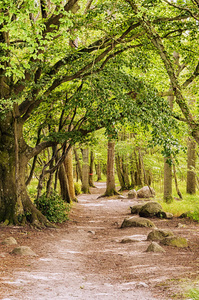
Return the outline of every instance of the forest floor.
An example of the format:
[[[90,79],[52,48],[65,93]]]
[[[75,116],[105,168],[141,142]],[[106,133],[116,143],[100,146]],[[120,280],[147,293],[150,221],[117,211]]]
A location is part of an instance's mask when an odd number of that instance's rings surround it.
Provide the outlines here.
[[[166,253],[159,253],[145,252],[150,242],[146,240],[148,233],[152,230],[148,228],[120,228],[121,224],[125,217],[131,216],[129,207],[143,200],[120,199],[116,196],[109,198],[97,198],[104,190],[104,183],[97,183],[97,188],[92,188],[92,194],[88,195],[83,194],[78,197],[79,202],[73,206],[70,215],[70,220],[55,229],[47,229],[40,231],[26,227],[0,227],[0,241],[7,237],[12,236],[17,240],[18,245],[29,246],[38,255],[34,257],[10,255],[11,250],[16,246],[0,245],[0,300],[13,300],[71,300],[75,299],[86,300],[91,299],[102,300],[123,300],[127,299],[136,300],[189,299],[187,292],[191,287],[197,287],[199,276],[199,224],[186,219],[161,220],[153,218],[153,221],[159,229],[170,229],[177,235],[187,238],[189,242],[188,248],[179,248],[164,246]],[[138,242],[128,243],[120,243],[124,237],[134,237]]]

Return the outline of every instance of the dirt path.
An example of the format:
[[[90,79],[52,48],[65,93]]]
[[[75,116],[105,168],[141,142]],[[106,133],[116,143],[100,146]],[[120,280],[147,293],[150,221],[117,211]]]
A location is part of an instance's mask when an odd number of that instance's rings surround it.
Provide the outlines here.
[[[199,249],[198,245],[199,231],[199,226],[186,220],[180,221],[185,227],[181,228],[177,227],[179,220],[165,221],[155,220],[156,226],[162,229],[169,228],[179,235],[189,239],[189,248],[181,249],[166,247],[166,253],[155,254],[144,252],[149,244],[146,240],[147,234],[152,230],[145,228],[130,228],[120,229],[121,222],[130,212],[129,207],[134,203],[129,199],[106,198],[96,199],[103,191],[103,184],[98,184],[98,189],[92,189],[93,195],[79,195],[79,202],[72,210],[69,222],[58,229],[49,229],[42,231],[37,231],[15,227],[9,229],[0,229],[0,239],[9,236],[16,237],[19,245],[29,246],[37,253],[37,257],[18,257],[8,254],[14,247],[0,245],[0,299],[7,300],[43,300],[52,299],[61,300],[86,299],[121,300],[129,299],[150,300],[172,299],[175,293],[177,299],[183,299],[184,287],[188,285],[190,281],[197,278],[198,272],[198,259]],[[139,242],[122,244],[121,240],[126,236],[132,236]]]

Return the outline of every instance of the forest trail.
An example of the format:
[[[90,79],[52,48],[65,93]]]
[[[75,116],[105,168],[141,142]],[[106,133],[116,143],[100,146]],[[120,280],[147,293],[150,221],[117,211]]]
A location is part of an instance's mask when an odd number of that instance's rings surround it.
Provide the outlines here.
[[[71,300],[75,299],[84,300],[92,299],[101,300],[123,300],[127,299],[136,300],[150,300],[173,299],[173,295],[177,295],[175,299],[189,299],[182,296],[185,287],[197,277],[198,271],[198,248],[199,226],[187,220],[179,221],[184,224],[184,228],[178,228],[179,218],[171,221],[153,220],[157,227],[163,229],[171,229],[177,234],[189,239],[190,247],[181,249],[166,247],[166,253],[146,253],[145,251],[150,243],[146,238],[151,229],[147,228],[120,228],[123,219],[131,213],[129,207],[138,202],[127,199],[119,199],[115,196],[110,198],[96,198],[104,192],[104,183],[97,183],[97,188],[92,188],[92,194],[88,195],[83,194],[78,197],[79,203],[75,204],[71,212],[69,221],[57,229],[48,229],[41,231],[30,230],[14,227],[6,231],[1,230],[0,238],[10,236],[16,237],[19,245],[29,246],[38,255],[34,257],[21,257],[10,255],[8,251],[14,246],[0,246],[0,269],[1,273],[0,282],[0,300]],[[124,244],[120,241],[127,236],[134,237],[138,242]]]

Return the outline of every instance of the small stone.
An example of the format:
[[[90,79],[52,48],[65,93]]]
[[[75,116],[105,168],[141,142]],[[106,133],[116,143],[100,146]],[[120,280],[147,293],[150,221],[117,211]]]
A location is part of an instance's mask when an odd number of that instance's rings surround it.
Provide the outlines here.
[[[127,243],[140,242],[138,240],[128,237],[124,238],[121,240],[121,243]]]
[[[147,252],[165,252],[165,251],[158,243],[154,242],[152,242],[148,247],[146,251]]]
[[[177,228],[186,228],[186,225],[181,223],[178,223]]]
[[[87,232],[93,235],[95,235],[95,231],[90,230]]]
[[[138,282],[140,283],[137,283],[136,288],[149,288],[149,287],[146,283],[142,282]]]
[[[17,244],[17,243],[16,239],[12,237],[9,237],[5,239],[2,241],[3,246],[4,245],[13,245]]]
[[[135,189],[131,190],[128,192],[128,199],[132,199],[137,198],[137,193]]]
[[[12,254],[20,255],[25,256],[36,256],[36,254],[31,250],[32,249],[26,246],[22,246],[20,247],[14,248],[11,253]]]
[[[121,226],[121,228],[130,227],[156,227],[154,223],[151,221],[145,218],[137,217],[132,217],[128,218],[125,218]]]
[[[125,199],[125,196],[121,195],[120,196],[119,194],[118,199]]]

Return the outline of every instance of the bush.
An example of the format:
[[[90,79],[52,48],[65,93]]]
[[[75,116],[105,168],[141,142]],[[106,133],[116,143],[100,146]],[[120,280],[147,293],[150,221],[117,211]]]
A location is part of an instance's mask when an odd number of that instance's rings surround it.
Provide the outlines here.
[[[74,185],[75,191],[75,195],[77,195],[81,194],[81,184],[77,182],[75,182]]]
[[[46,197],[46,193],[43,194],[39,199],[34,202],[36,206],[49,221],[55,223],[61,223],[67,220],[68,220],[68,213],[70,209],[70,204],[68,204],[62,200],[61,196],[56,192],[52,192],[48,198]]]

